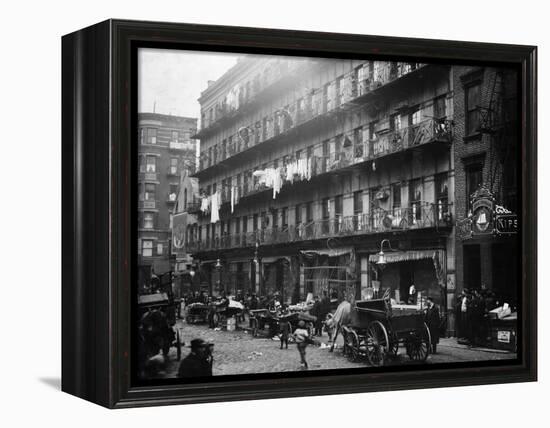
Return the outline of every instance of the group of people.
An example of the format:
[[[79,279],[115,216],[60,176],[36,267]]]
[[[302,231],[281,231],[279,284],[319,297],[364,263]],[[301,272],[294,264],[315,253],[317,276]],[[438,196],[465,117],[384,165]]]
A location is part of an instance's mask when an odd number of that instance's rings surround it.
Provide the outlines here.
[[[471,346],[480,345],[484,345],[487,339],[488,331],[488,326],[486,320],[486,314],[490,311],[498,307],[500,303],[493,291],[482,288],[480,289],[471,289],[465,288],[462,293],[458,296],[455,309],[457,329],[457,335],[460,341]]]

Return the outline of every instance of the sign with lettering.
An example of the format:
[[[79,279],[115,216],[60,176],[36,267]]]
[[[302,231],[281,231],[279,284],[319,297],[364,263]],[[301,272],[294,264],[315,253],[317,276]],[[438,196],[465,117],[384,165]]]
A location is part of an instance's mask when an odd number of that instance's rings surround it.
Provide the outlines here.
[[[516,214],[497,214],[495,222],[495,229],[496,233],[500,235],[505,234],[517,234],[518,230],[518,219]]]
[[[493,195],[485,186],[480,186],[471,196],[471,213],[467,218],[456,221],[456,230],[457,236],[464,240],[483,235],[508,235],[517,234],[518,230],[518,219],[516,214],[502,206],[495,204]]]

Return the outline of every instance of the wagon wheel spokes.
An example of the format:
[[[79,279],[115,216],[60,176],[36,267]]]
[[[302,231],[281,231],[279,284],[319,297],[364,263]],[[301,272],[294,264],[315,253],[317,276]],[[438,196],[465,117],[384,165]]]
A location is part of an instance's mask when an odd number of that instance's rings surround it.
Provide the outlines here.
[[[388,335],[386,329],[382,323],[378,321],[374,321],[369,324],[366,333],[366,352],[369,363],[376,367],[383,366],[386,354],[388,350],[388,342],[389,344]]]
[[[357,333],[352,330],[346,333],[345,340],[346,347],[347,353],[348,358],[352,361],[356,361],[359,357],[360,352],[359,349],[359,339]]]
[[[407,340],[407,352],[411,360],[423,362],[426,361],[430,351],[431,342],[431,338],[430,333],[428,328],[425,323],[420,330],[413,333],[411,335]]]

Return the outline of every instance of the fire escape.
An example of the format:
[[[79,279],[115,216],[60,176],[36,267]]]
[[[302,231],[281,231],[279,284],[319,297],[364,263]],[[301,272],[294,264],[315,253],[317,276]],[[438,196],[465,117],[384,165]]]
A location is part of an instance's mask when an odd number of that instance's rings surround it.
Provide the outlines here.
[[[488,188],[504,206],[508,205],[511,209],[515,210],[517,198],[517,184],[515,163],[516,155],[516,144],[514,144],[516,119],[513,115],[515,111],[515,105],[516,97],[507,95],[504,71],[496,71],[493,75],[490,85],[490,92],[487,106],[478,106],[479,114],[479,132],[487,136],[489,143],[489,163]]]

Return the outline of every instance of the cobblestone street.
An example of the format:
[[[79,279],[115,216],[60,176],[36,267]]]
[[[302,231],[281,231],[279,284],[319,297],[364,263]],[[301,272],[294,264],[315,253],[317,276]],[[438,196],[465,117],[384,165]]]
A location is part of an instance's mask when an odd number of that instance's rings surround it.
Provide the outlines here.
[[[281,350],[279,340],[270,339],[263,336],[254,338],[244,330],[230,331],[209,329],[206,324],[190,325],[179,319],[177,326],[183,341],[188,345],[191,339],[200,338],[215,344],[213,375],[222,375],[298,371],[301,370],[299,355],[295,343],[290,343],[288,349]],[[492,350],[484,350],[457,345],[454,337],[440,340],[437,354],[428,356],[427,364],[507,359],[515,358],[516,354]],[[311,345],[307,349],[307,359],[310,370],[320,370],[344,368],[353,368],[369,366],[365,358],[357,362],[352,362],[342,355],[342,338],[338,337],[335,351],[331,353],[328,347]],[[176,356],[175,348],[171,348],[166,370],[160,373],[160,377],[176,377],[179,365]],[[398,356],[388,364],[394,365],[413,364],[406,355],[404,348],[400,347]],[[326,333],[322,338],[317,338],[321,343],[328,344],[328,337]],[[182,350],[182,359],[188,354],[189,348],[185,346]]]

